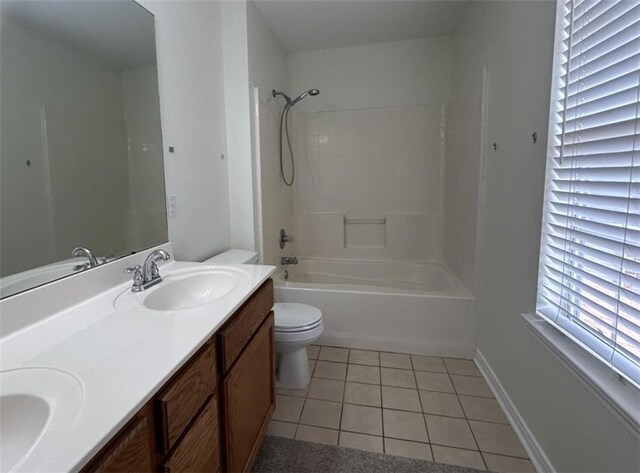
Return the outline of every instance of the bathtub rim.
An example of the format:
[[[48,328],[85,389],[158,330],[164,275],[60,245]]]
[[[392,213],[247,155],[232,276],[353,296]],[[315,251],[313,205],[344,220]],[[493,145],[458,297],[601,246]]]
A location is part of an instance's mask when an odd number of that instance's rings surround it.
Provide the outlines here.
[[[470,291],[444,262],[434,261],[371,260],[366,260],[327,258],[299,257],[300,262],[310,262],[317,261],[333,263],[352,263],[395,264],[428,265],[436,266],[445,272],[455,285],[453,289],[442,291],[424,291],[404,290],[397,288],[372,285],[356,285],[309,283],[290,281],[282,278],[283,272],[291,267],[279,265],[273,276],[274,284],[277,288],[295,289],[305,291],[313,291],[370,294],[387,294],[397,296],[428,297],[474,299],[476,298]]]

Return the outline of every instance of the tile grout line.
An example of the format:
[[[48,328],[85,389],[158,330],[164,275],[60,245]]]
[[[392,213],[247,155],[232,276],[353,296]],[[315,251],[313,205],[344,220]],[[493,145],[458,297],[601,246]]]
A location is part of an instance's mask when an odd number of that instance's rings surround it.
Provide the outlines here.
[[[450,419],[465,420],[501,426],[511,426],[506,422],[500,422],[482,419],[472,418],[465,415],[461,417],[439,413],[428,412],[423,410],[420,411],[404,409],[393,407],[381,407],[389,410],[427,415],[435,417],[441,417]],[[303,396],[296,396],[284,393],[277,393],[278,395],[297,399],[305,399],[353,405],[363,407],[380,408],[381,406],[344,401],[344,392],[343,395],[343,401],[338,401],[334,399],[329,399],[316,397],[312,397],[307,395]],[[380,385],[346,381],[355,384],[363,384],[367,386],[378,386]],[[457,397],[456,393],[450,393],[434,391],[426,391],[442,394],[449,394]],[[315,378],[332,381],[340,381],[338,380],[323,378]],[[389,387],[394,388],[396,387],[383,385],[380,387]],[[412,390],[410,388],[397,388],[400,389]],[[293,422],[279,420],[282,422],[293,423]],[[463,411],[464,414],[464,408],[460,407]],[[279,419],[273,419],[277,421]]]
[[[298,423],[296,429],[295,438],[297,438],[297,435],[300,425],[305,425],[301,423],[302,419],[302,415],[307,404],[308,396],[312,379],[318,362],[318,359],[320,355],[321,347],[318,347],[318,351],[316,357],[313,371],[310,378],[309,383],[305,392],[303,407],[301,411],[298,419]]]
[[[467,415],[466,411],[465,411],[459,396],[458,390],[453,382],[449,369],[445,363],[445,369],[447,369],[450,381],[453,387],[455,392],[456,398],[465,416],[465,421],[468,428],[471,434],[478,451],[480,455],[481,460],[486,470],[488,470],[488,468],[476,437],[470,424]]]
[[[340,411],[340,417],[338,425],[338,438],[337,445],[340,446],[340,442],[342,435],[342,422],[344,414],[344,407],[345,405],[344,400],[346,389],[346,384],[348,376],[349,362],[351,351],[350,349],[347,349],[347,366],[345,372],[345,378],[343,382],[342,398],[341,396],[342,401]]]
[[[384,418],[385,420],[384,411],[384,404],[382,388],[383,384],[382,383],[382,363],[381,359],[380,352],[377,352],[378,364],[378,369],[380,381],[379,387],[380,397],[380,405],[381,421],[382,425],[381,425],[383,444],[383,452],[386,456],[387,452],[387,449],[385,440],[386,436],[385,437]]]
[[[410,360],[412,368],[413,375],[416,386],[418,397],[420,403],[421,413],[422,419],[426,430],[428,443],[429,453],[430,451],[432,461],[435,461],[435,457],[432,445],[432,440],[426,420],[426,416],[424,412],[424,407],[422,404],[422,399],[420,395],[420,389],[418,384],[415,366],[413,362],[413,357],[410,356]]]
[[[346,380],[346,381],[359,384],[374,385],[380,385],[393,388],[404,389],[416,389],[419,391],[423,391],[446,394],[458,394],[454,386],[454,392],[449,391],[421,388],[409,388],[405,386],[397,386],[380,383],[373,383],[361,381],[352,381]],[[473,395],[471,394],[459,393],[463,396],[481,399],[495,400],[495,397],[491,396]],[[345,381],[344,378],[332,378],[320,376],[313,376],[313,378],[337,381]],[[494,423],[507,424],[504,422],[499,422],[486,420],[474,419],[475,420]],[[288,396],[297,397],[303,397],[301,396],[297,396],[287,393],[281,392],[277,394]],[[372,368],[375,366],[366,365],[356,365]],[[446,373],[434,373],[432,374],[448,374]],[[410,371],[409,369],[404,371]]]

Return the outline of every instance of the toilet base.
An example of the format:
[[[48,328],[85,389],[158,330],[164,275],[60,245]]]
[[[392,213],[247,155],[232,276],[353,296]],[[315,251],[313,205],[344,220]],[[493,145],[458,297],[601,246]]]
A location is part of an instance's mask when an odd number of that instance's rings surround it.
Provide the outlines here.
[[[277,353],[277,362],[276,387],[282,389],[304,389],[308,384],[311,378],[309,369],[306,345],[298,349]]]

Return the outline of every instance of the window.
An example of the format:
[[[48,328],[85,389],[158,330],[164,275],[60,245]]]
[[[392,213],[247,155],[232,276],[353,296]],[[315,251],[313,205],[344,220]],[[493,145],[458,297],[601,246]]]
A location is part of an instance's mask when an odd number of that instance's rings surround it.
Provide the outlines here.
[[[544,210],[538,290],[537,313],[585,348],[636,386],[640,388],[640,3],[636,0],[558,0],[558,7]]]

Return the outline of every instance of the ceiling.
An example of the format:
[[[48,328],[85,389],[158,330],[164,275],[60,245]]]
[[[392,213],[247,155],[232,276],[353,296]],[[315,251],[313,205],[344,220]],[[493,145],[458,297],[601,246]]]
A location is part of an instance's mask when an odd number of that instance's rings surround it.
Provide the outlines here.
[[[151,66],[156,64],[154,16],[132,0],[83,0],[15,1],[2,0],[1,13],[26,26],[58,40],[74,48],[97,57],[115,67],[124,69]]]
[[[461,0],[253,0],[253,2],[286,51],[295,52],[395,41],[451,35],[470,2]]]

